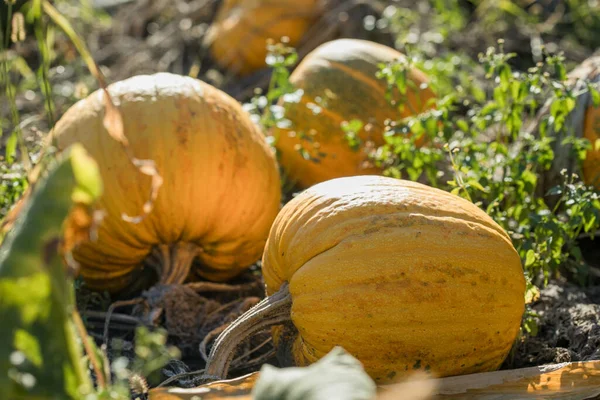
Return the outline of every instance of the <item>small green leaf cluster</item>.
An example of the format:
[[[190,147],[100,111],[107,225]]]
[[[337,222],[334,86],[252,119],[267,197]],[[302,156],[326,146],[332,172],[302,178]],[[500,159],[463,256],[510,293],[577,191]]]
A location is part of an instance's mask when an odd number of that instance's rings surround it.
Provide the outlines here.
[[[27,188],[28,186],[27,178],[24,172],[16,165],[9,167],[4,164],[0,164],[0,172],[1,176],[0,183],[0,219],[4,218],[12,206],[14,204],[19,200]]]
[[[374,152],[373,156],[389,176],[424,179],[431,184],[469,199],[487,211],[510,235],[523,260],[527,276],[539,283],[540,276],[544,282],[562,267],[567,267],[583,281],[587,268],[576,239],[583,233],[593,234],[600,226],[600,204],[598,195],[591,187],[586,187],[578,176],[565,174],[548,193],[539,193],[539,182],[555,160],[555,146],[568,146],[575,160],[582,160],[591,146],[588,140],[568,131],[561,143],[554,143],[556,138],[548,134],[549,128],[554,132],[570,130],[565,121],[575,107],[578,95],[566,83],[566,71],[562,55],[546,55],[545,61],[525,72],[513,71],[508,61],[515,55],[503,53],[501,43],[499,49],[491,48],[478,59],[486,71],[482,82],[472,81],[468,83],[489,89],[483,102],[475,96],[476,90],[459,86],[451,93],[442,92],[434,110],[391,123],[385,135],[386,144]],[[403,62],[381,68],[381,75],[389,85],[401,90],[406,83],[406,73],[413,63]],[[542,117],[538,124],[532,124],[539,109],[547,101],[550,111]],[[593,99],[598,97],[597,88],[588,84]],[[554,197],[555,206],[550,207],[549,197]]]
[[[285,42],[269,43],[267,46],[268,53],[266,61],[272,70],[269,85],[265,94],[259,88],[255,92],[255,96],[247,103],[243,105],[246,111],[250,113],[253,120],[266,130],[276,126],[284,127],[289,126],[290,122],[284,118],[284,109],[276,102],[281,98],[289,102],[295,99],[299,100],[302,94],[301,90],[295,88],[290,81],[290,67],[296,64],[298,59],[298,55],[295,49],[289,46]]]

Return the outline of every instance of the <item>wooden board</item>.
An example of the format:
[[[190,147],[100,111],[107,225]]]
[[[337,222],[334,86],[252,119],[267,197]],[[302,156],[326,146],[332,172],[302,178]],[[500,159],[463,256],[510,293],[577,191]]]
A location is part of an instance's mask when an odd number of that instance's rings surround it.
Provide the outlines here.
[[[195,388],[188,389],[168,387],[164,388],[158,388],[150,390],[148,400],[196,400],[200,398],[203,400],[252,400],[251,392],[255,382],[260,374],[256,372],[238,378],[214,382]]]
[[[592,399],[600,395],[600,361],[565,363],[513,370],[499,371],[436,379],[425,379],[393,385],[385,387],[381,397],[392,399],[392,395],[405,392],[411,387],[419,383],[429,387],[429,397],[418,397],[425,399],[457,399],[482,400],[547,399],[560,399],[579,400]]]
[[[565,363],[513,370],[499,371],[435,379],[424,377],[417,377],[406,382],[382,386],[377,400],[401,399],[406,400],[428,399],[501,400],[557,399],[564,400],[583,400],[594,399],[600,396],[600,361]],[[215,382],[192,389],[168,388],[151,389],[148,400],[192,400],[195,396],[204,400],[252,400],[251,390],[259,376],[257,372],[234,379]]]

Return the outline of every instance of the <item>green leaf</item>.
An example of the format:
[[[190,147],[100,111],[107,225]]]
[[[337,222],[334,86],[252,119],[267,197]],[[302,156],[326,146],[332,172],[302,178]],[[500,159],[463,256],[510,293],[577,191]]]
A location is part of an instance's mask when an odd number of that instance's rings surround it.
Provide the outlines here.
[[[487,104],[481,109],[480,114],[483,116],[491,115],[493,113],[497,110],[498,110],[499,106],[494,102],[490,102]]]
[[[506,91],[509,87],[512,75],[512,73],[510,67],[506,64],[501,64],[498,68],[497,72],[499,77],[500,82],[500,86],[504,92],[505,91]]]
[[[593,229],[595,224],[596,224],[597,219],[596,215],[591,215],[591,216],[584,226],[584,230],[585,232],[589,232]]]
[[[360,131],[363,127],[363,125],[364,125],[362,121],[357,119],[354,119],[350,121],[345,121],[341,123],[341,127],[344,132],[356,132]]]
[[[487,192],[487,191],[478,181],[474,180],[470,180],[466,183],[470,186],[482,192]]]
[[[557,63],[555,67],[556,69],[557,76],[560,81],[565,81],[567,77],[567,73],[564,64],[560,63]]]
[[[396,86],[401,94],[405,95],[407,91],[407,74],[405,70],[403,70],[395,76],[396,80],[395,79]]]
[[[30,197],[26,199],[19,216],[0,248],[0,340],[4,345],[0,348],[0,393],[7,398],[22,399],[79,399],[91,389],[91,382],[81,362],[82,355],[71,318],[74,307],[74,292],[71,277],[67,276],[59,249],[63,224],[72,209],[74,196],[77,191],[88,193],[87,199],[92,203],[101,189],[97,185],[100,179],[97,167],[85,154],[81,145],[75,145],[54,163],[45,177],[37,183]]]
[[[316,363],[304,368],[296,367],[279,369],[269,365],[264,365],[252,393],[254,400],[373,400],[376,395],[376,385],[366,373],[360,362],[340,347],[335,347],[332,351]]]
[[[593,104],[596,108],[597,107],[600,105],[600,92],[595,88],[590,86],[589,89],[592,98]]]
[[[574,257],[576,261],[581,261],[581,260],[583,256],[580,248],[576,246],[574,246],[570,248],[570,254]]]
[[[32,71],[24,58],[20,56],[16,56],[12,63],[12,69],[21,74],[24,78],[29,79],[33,79],[34,75],[33,71]]]
[[[469,126],[467,122],[463,119],[460,119],[456,121],[456,124],[458,128],[465,132],[468,132],[469,130]]]
[[[536,260],[536,255],[534,250],[530,249],[531,250],[528,250],[526,254],[525,267],[528,267],[534,264]]]
[[[507,105],[507,100],[506,93],[502,90],[501,86],[499,86],[494,89],[493,94],[494,92],[494,99],[500,108],[505,108]]]
[[[18,142],[18,136],[17,131],[13,131],[9,137],[6,143],[6,147],[5,152],[6,158],[9,164],[13,164],[16,154],[16,150]]]
[[[524,322],[524,326],[527,332],[532,336],[537,336],[539,328],[538,322],[535,319],[531,318],[526,318]]]

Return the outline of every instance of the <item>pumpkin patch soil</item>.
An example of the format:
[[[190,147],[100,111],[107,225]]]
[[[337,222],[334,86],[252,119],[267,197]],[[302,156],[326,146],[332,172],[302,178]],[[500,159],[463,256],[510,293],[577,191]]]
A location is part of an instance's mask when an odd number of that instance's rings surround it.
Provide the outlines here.
[[[536,336],[531,335],[517,345],[512,356],[507,359],[502,368],[518,368],[553,363],[596,360],[600,360],[600,285],[598,280],[600,269],[600,247],[597,240],[582,239],[581,244],[583,255],[591,266],[590,275],[591,285],[584,287],[576,285],[563,278],[551,281],[548,286],[542,289],[539,297],[532,305],[532,310],[539,315],[538,331]]]
[[[540,298],[532,307],[534,311],[540,315],[539,330],[537,336],[531,336],[517,346],[514,357],[505,362],[504,369],[532,366],[554,363],[596,360],[600,359],[600,286],[582,289],[568,282],[554,281],[542,290]]]

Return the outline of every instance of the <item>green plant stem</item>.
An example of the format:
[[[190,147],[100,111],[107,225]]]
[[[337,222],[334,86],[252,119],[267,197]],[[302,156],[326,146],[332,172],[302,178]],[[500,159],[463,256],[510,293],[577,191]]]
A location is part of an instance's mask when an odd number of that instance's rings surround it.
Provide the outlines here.
[[[13,6],[11,2],[8,2],[7,11],[6,25],[5,36],[3,39],[4,45],[4,49],[1,50],[9,49],[8,48],[8,47],[10,43],[10,29],[12,18],[12,8]]]
[[[102,390],[106,388],[106,381],[103,370],[100,365],[100,363],[92,346],[89,340],[85,326],[78,311],[75,309],[72,314],[72,317],[85,351],[89,359],[93,369],[96,376],[97,384],[98,388]]]
[[[99,82],[101,87],[106,87],[106,80],[88,50],[83,40],[77,34],[68,20],[47,0],[42,0],[42,7],[44,11],[51,19],[69,38],[86,64],[91,73]]]
[[[46,110],[49,126],[51,129],[54,125],[54,106],[52,98],[52,89],[49,80],[50,57],[46,39],[46,35],[44,32],[44,28],[41,17],[35,25],[34,31],[42,59],[42,61],[38,71],[38,78],[40,82],[40,87],[43,94],[46,105]]]

